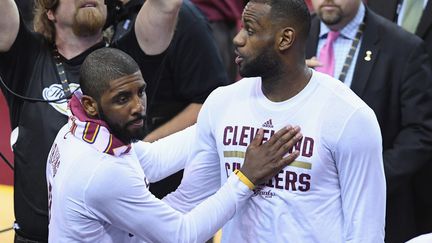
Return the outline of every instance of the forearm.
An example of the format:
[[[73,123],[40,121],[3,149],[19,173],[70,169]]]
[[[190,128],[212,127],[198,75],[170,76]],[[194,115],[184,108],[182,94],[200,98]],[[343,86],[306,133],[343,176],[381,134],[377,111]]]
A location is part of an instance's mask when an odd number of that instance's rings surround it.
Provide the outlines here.
[[[191,161],[186,165],[181,183],[177,189],[163,198],[163,201],[176,210],[183,213],[188,212],[207,198],[213,195],[221,186],[220,172],[218,160],[219,160],[216,151],[205,151],[198,149],[202,152],[194,153],[190,156]],[[199,143],[197,142],[194,147],[195,151],[200,147]]]
[[[154,55],[159,54],[166,50],[170,43],[176,26],[178,13],[183,0],[147,0],[143,5],[136,19],[135,30],[139,45],[144,52],[148,55]]]
[[[185,215],[186,221],[192,221],[196,228],[197,237],[196,242],[203,242],[212,236],[229,220],[233,217],[235,213],[239,211],[243,208],[250,197],[253,193],[243,182],[239,180],[237,176],[233,174],[222,187],[220,190]]]
[[[91,211],[92,216],[134,235],[145,242],[205,242],[233,216],[235,212],[242,208],[248,199],[253,193],[236,175],[232,175],[220,190],[214,195],[188,213],[183,214],[175,210],[153,196],[148,190],[138,171],[133,175],[128,167],[120,167],[114,166],[110,168],[105,168],[95,174],[89,187],[84,191],[87,210]]]
[[[202,105],[197,103],[191,103],[182,111],[166,123],[156,129],[149,134],[143,140],[147,142],[152,142],[169,135],[182,130],[196,123],[197,117]]]
[[[139,142],[134,144],[135,150],[138,158],[144,171],[146,172],[146,176],[150,182],[156,182],[184,168],[187,162],[195,140],[195,126],[191,126],[183,130],[152,143]]]
[[[220,161],[216,147],[216,142],[213,138],[212,131],[210,124],[210,120],[214,120],[209,115],[209,108],[206,109],[206,105],[205,103],[199,115],[198,120],[195,126],[195,140],[191,149],[190,161],[186,164],[181,183],[175,191],[167,195],[167,196],[162,200],[173,208],[181,212],[188,212],[197,205],[207,198],[214,194],[221,186]]]
[[[0,52],[4,52],[8,51],[14,42],[17,36],[19,28],[19,13],[16,5],[13,0],[6,0],[2,1],[0,11],[0,33],[4,33],[0,35]]]

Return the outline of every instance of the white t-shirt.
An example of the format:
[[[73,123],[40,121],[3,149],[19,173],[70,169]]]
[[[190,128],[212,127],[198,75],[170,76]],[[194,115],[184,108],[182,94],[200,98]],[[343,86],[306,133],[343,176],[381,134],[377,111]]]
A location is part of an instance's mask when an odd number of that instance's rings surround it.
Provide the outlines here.
[[[59,131],[52,148],[47,163],[47,178],[50,195],[49,199],[50,207],[49,242],[198,242],[203,242],[212,236],[246,201],[253,193],[235,176],[230,177],[222,190],[187,214],[180,213],[152,195],[148,189],[148,181],[156,181],[184,167],[194,135],[194,127],[151,144],[140,142],[132,144],[131,149],[124,146],[112,149],[114,154],[106,153],[104,148],[111,147],[111,140],[108,131],[103,127],[97,128],[93,136],[83,135],[88,127],[78,126],[71,121]]]
[[[339,81],[327,75],[314,71],[310,82],[300,93],[288,100],[281,102],[272,102],[265,97],[261,90],[261,78],[245,78],[229,86],[219,88],[210,95],[201,109],[197,124],[197,145],[193,155],[193,161],[186,167],[184,178],[178,190],[164,199],[170,205],[182,211],[188,211],[193,204],[212,194],[243,162],[246,148],[259,128],[263,128],[268,139],[272,134],[288,124],[300,126],[304,138],[294,148],[300,151],[300,155],[293,164],[285,168],[270,181],[260,187],[248,203],[222,230],[222,242],[281,242],[285,243],[330,242],[348,242],[375,243],[384,241],[385,207],[385,186],[380,129],[373,111],[347,87]]]

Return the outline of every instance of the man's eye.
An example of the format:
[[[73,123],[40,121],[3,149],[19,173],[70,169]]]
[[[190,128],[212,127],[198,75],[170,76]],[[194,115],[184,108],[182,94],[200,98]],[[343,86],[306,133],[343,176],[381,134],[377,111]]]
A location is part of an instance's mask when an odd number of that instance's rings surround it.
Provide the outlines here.
[[[251,28],[247,28],[246,30],[248,34],[249,35],[253,35],[254,33],[254,32]]]
[[[139,98],[140,97],[143,97],[145,93],[145,91],[144,90],[140,90],[138,93]]]
[[[128,100],[129,99],[125,96],[119,96],[116,100],[117,103],[122,104],[126,103]]]

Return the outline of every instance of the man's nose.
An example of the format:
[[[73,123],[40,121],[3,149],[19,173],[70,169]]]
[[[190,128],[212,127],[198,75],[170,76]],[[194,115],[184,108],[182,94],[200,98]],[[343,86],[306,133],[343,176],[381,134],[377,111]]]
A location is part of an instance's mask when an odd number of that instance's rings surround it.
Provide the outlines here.
[[[242,35],[244,34],[242,33],[244,30],[245,29],[241,29],[236,35],[233,39],[233,41],[234,45],[238,47],[239,46],[243,46],[244,44],[244,39]]]
[[[145,101],[142,97],[136,96],[134,100],[134,103],[132,109],[133,107],[133,113],[138,113],[142,114],[145,109]]]

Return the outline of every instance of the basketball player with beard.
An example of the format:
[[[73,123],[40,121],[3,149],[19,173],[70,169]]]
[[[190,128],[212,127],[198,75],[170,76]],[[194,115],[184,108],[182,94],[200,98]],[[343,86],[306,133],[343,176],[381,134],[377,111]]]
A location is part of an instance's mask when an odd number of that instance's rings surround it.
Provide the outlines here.
[[[264,138],[269,139],[283,124],[298,124],[302,129],[303,138],[294,148],[301,152],[296,161],[281,170],[278,174],[255,189],[255,193],[247,205],[222,228],[222,242],[260,242],[307,243],[326,242],[349,243],[376,243],[384,241],[385,204],[386,188],[382,157],[382,150],[380,129],[374,112],[365,103],[340,81],[309,68],[305,65],[305,47],[310,25],[310,15],[304,0],[250,0],[243,12],[242,18],[243,26],[234,41],[240,74],[245,78],[231,85],[216,89],[206,100],[200,112],[197,123],[197,140],[190,165],[185,169],[184,178],[177,191],[168,195],[165,201],[180,211],[187,211],[207,196],[211,195],[222,184],[243,164],[245,151],[257,129],[264,129]]]
[[[103,0],[36,0],[34,26],[36,33],[29,31],[26,27],[13,0],[4,0],[0,9],[0,50],[0,75],[7,85],[17,93],[30,97],[48,100],[61,99],[57,102],[46,103],[40,102],[32,103],[12,95],[2,88],[8,103],[13,131],[16,138],[13,144],[15,168],[14,173],[14,201],[16,242],[46,242],[48,238],[47,187],[45,177],[46,161],[50,147],[58,131],[67,121],[66,106],[68,101],[62,98],[71,94],[79,85],[79,69],[85,57],[93,51],[107,45],[101,32],[107,17],[107,8]],[[135,55],[136,61],[142,62],[150,68],[157,69],[163,55],[159,55],[167,48],[172,37],[179,9],[181,5],[182,0],[147,0],[139,13],[133,31],[113,45]]]

